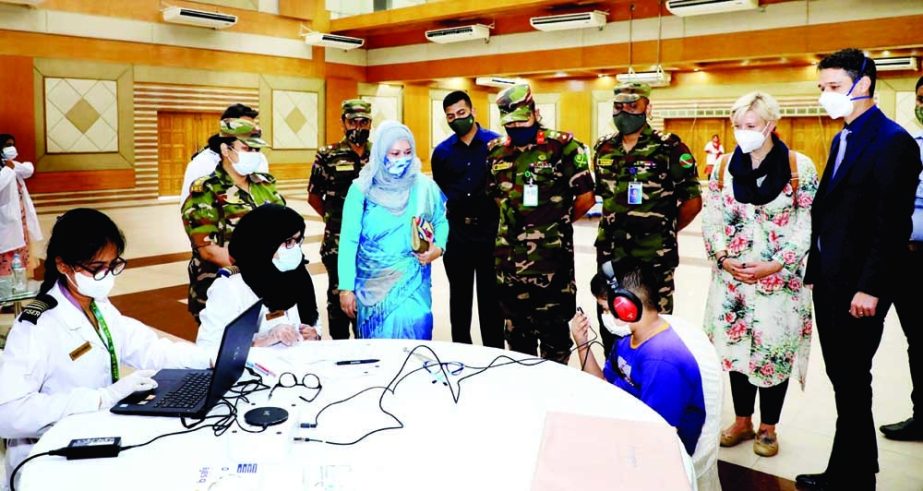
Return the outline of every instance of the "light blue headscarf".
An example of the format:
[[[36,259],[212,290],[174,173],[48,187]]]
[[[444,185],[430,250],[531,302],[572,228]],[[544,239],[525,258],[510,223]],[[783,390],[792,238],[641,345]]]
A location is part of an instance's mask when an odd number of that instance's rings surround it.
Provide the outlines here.
[[[402,215],[406,209],[411,189],[421,171],[421,162],[416,155],[415,139],[408,127],[396,121],[388,120],[381,123],[376,130],[372,138],[373,142],[369,163],[363,167],[355,182],[366,197],[371,201],[387,209],[394,215]],[[397,177],[389,174],[385,168],[385,159],[388,152],[395,143],[401,140],[408,141],[414,156],[411,164],[402,176]]]

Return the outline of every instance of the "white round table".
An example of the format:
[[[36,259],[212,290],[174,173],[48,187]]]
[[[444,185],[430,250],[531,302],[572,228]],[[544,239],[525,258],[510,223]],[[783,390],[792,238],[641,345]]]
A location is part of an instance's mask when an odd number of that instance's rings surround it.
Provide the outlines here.
[[[381,389],[371,390],[346,403],[330,407],[321,415],[316,428],[301,428],[300,423],[311,423],[322,407],[369,387],[388,385],[406,358],[408,349],[422,344],[431,348],[443,362],[462,362],[466,368],[448,378],[457,391],[459,378],[476,371],[470,367],[485,366],[500,354],[525,359],[526,355],[473,345],[397,340],[310,341],[288,349],[253,349],[249,358],[277,375],[283,371],[317,374],[324,386],[316,400],[308,404],[297,397],[309,398],[315,392],[299,387],[278,389],[267,403],[268,391],[259,392],[238,405],[241,425],[245,411],[265,405],[282,407],[291,413],[288,421],[257,434],[229,431],[217,439],[210,429],[163,438],[147,446],[123,452],[118,458],[68,461],[61,457],[42,457],[24,465],[18,489],[25,491],[60,489],[127,490],[196,490],[263,489],[348,490],[391,489],[529,490],[535,470],[546,414],[553,411],[667,424],[660,416],[641,402],[604,381],[551,361],[533,366],[510,365],[493,368],[461,382],[459,403],[454,403],[448,387],[437,376],[421,370],[405,378],[393,393],[384,395],[382,406],[403,421],[404,428],[378,432],[351,446],[293,441],[296,437],[348,443],[377,428],[395,425],[395,421],[378,408]],[[183,430],[179,419],[114,415],[108,411],[70,416],[56,424],[38,441],[33,454],[64,446],[73,438],[121,436],[123,446],[141,443],[160,434]],[[694,483],[692,467],[677,438],[676,451],[681,453],[689,480]],[[425,361],[415,356],[409,360],[403,374],[421,367]],[[340,366],[335,361],[379,359],[377,363]],[[210,487],[208,482],[225,474],[234,474]],[[255,470],[243,478],[237,471]],[[430,351],[418,350],[421,355],[432,357]],[[271,387],[276,379],[265,377]]]

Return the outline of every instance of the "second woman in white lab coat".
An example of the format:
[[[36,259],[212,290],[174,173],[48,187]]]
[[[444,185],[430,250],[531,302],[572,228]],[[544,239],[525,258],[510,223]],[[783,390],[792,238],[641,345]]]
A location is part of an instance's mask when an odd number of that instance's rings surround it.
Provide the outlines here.
[[[49,241],[44,281],[39,296],[23,312],[12,327],[0,364],[0,437],[5,439],[8,447],[6,455],[7,477],[15,466],[25,458],[38,438],[58,421],[72,414],[107,410],[123,398],[135,392],[156,387],[156,382],[151,379],[155,370],[163,368],[208,368],[211,361],[205,352],[191,343],[173,342],[159,337],[147,326],[136,320],[122,315],[107,299],[115,278],[125,267],[125,260],[120,257],[125,247],[123,235],[109,217],[94,209],[78,208],[63,214],[55,224]],[[125,377],[121,370],[122,364],[138,369]]]
[[[33,163],[20,161],[14,137],[8,134],[0,134],[0,276],[10,275],[14,256],[18,253],[23,266],[31,270],[29,263],[30,251],[30,244],[41,240],[42,236],[38,219],[24,180],[31,177],[34,171]]]
[[[292,345],[300,342],[320,339],[321,332],[313,283],[305,267],[301,245],[304,239],[305,220],[295,211],[282,205],[264,204],[240,219],[229,245],[229,254],[240,273],[218,278],[209,289],[206,306],[199,316],[201,321],[196,342],[211,353],[216,353],[226,326],[259,299],[263,302],[259,331],[254,338],[253,346]]]

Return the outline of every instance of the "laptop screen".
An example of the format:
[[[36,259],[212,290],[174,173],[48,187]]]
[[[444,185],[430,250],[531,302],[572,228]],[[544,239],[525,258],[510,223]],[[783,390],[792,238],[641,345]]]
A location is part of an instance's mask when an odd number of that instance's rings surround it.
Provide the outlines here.
[[[210,386],[206,407],[212,407],[231,387],[242,376],[253,338],[259,328],[259,318],[263,302],[258,301],[227,325],[225,330],[214,369],[214,378]]]

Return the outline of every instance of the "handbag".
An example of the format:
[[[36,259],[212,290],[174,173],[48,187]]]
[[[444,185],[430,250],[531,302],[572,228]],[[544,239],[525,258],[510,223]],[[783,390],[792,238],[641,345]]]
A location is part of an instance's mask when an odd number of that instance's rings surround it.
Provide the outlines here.
[[[418,253],[422,253],[426,252],[434,241],[434,229],[432,223],[421,216],[411,217],[411,245],[414,252]]]

